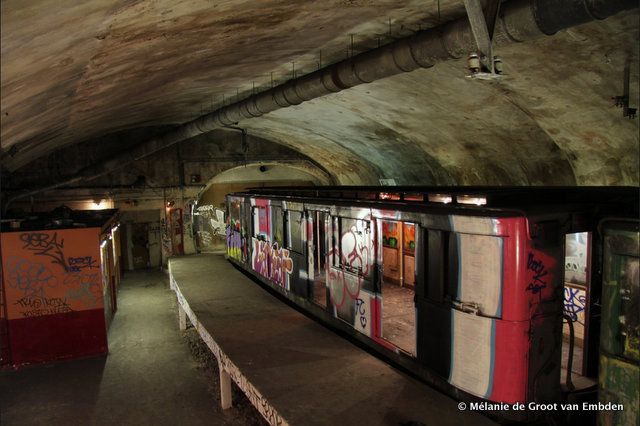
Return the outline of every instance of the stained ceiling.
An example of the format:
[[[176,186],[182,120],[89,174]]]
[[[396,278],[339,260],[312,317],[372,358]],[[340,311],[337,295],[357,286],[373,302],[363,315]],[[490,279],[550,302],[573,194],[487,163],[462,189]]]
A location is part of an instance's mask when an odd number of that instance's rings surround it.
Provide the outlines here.
[[[404,1],[331,0],[319,1],[269,0],[254,1],[168,0],[119,1],[7,0],[2,2],[1,137],[3,171],[13,172],[61,148],[124,130],[183,123],[231,102],[349,56],[466,14],[462,0]],[[307,154],[342,184],[377,184],[380,179],[392,179],[399,184],[588,185],[639,185],[638,118],[626,118],[610,99],[623,93],[625,63],[630,65],[630,104],[638,106],[638,59],[639,17],[637,9],[524,43],[504,45],[497,50],[505,66],[501,82],[469,80],[464,58],[376,81],[238,123],[250,133]]]

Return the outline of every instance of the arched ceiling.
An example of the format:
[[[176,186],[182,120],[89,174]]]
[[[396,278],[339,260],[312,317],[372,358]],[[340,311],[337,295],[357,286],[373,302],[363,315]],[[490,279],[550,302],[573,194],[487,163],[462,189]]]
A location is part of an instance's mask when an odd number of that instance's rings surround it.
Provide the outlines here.
[[[192,0],[120,1],[7,0],[2,2],[1,142],[3,170],[14,171],[59,148],[125,129],[176,124],[188,121],[229,101],[271,85],[271,76],[277,83],[312,70],[350,55],[350,37],[353,33],[355,52],[465,14],[462,0],[402,1],[334,0],[302,2],[293,0],[229,1]],[[639,183],[638,119],[626,119],[610,98],[622,94],[624,61],[631,60],[632,106],[638,106],[638,9],[603,20],[581,25],[546,38],[502,47],[496,52],[502,57],[506,74],[500,83],[466,79],[465,60],[456,60],[367,84],[239,123],[252,134],[283,144],[311,157],[343,184],[377,184],[380,179],[394,179],[398,184],[635,185]]]

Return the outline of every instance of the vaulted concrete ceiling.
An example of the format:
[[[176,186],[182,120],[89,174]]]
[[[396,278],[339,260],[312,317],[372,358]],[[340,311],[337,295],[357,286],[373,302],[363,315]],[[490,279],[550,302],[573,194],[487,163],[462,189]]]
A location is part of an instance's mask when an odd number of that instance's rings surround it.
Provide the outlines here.
[[[464,15],[462,0],[389,0],[383,1],[351,0],[297,1],[293,0],[229,1],[194,0],[120,1],[7,0],[2,2],[1,140],[3,170],[14,171],[62,147],[126,129],[183,123],[227,103],[285,80],[347,56]],[[638,119],[626,119],[610,98],[622,94],[624,62],[631,61],[631,106],[638,105],[638,9],[532,41],[501,47],[497,53],[504,59],[505,76],[500,83],[469,80],[464,59],[439,63],[434,67],[391,77],[240,122],[249,132],[308,154],[343,184],[377,184],[380,178],[392,178],[399,184],[608,184],[639,184]]]

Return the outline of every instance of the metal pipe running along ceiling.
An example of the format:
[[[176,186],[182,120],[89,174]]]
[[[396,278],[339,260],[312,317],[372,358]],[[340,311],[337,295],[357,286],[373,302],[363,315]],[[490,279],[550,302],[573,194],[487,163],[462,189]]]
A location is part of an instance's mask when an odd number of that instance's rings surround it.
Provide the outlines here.
[[[83,168],[73,176],[45,187],[16,194],[9,201],[77,182],[90,180],[123,167],[179,142],[219,128],[234,125],[243,120],[258,117],[271,112],[359,85],[420,68],[429,68],[441,61],[460,58],[477,49],[467,16],[458,19],[354,56],[251,96],[190,121],[161,136],[152,138],[129,151],[101,163]],[[598,19],[604,19],[624,10],[638,8],[637,0],[511,0],[502,4],[495,30],[494,44],[499,45],[530,40],[545,35],[552,35],[560,30]]]

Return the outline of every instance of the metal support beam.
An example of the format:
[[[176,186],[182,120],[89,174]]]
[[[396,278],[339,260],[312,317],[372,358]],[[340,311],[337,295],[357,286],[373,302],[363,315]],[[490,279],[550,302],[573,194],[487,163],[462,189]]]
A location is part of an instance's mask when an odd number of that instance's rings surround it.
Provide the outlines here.
[[[500,0],[489,0],[483,12],[480,0],[464,0],[464,4],[466,9],[471,29],[478,48],[479,58],[481,62],[490,73],[494,73],[494,65],[492,47],[493,38],[500,7]]]

